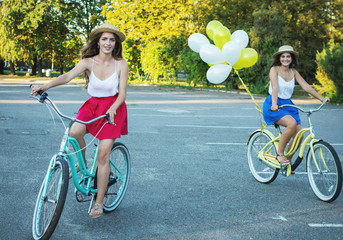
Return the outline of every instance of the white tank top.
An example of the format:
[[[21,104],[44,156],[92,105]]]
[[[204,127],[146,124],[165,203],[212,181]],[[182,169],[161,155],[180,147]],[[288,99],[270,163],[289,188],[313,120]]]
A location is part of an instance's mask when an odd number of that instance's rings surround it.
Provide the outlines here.
[[[118,93],[119,89],[119,79],[116,69],[117,71],[117,61],[115,61],[115,68],[114,66],[115,71],[114,72],[111,76],[104,80],[101,80],[96,77],[93,71],[94,62],[94,58],[93,57],[92,69],[91,73],[89,77],[89,81],[87,90],[88,94],[94,97],[106,97],[113,96]]]
[[[292,95],[294,88],[295,84],[295,80],[293,71],[291,70],[293,74],[293,78],[289,81],[285,81],[282,77],[278,75],[278,98],[285,99],[290,99]],[[270,81],[269,88],[269,94],[272,95],[272,88],[271,83]]]

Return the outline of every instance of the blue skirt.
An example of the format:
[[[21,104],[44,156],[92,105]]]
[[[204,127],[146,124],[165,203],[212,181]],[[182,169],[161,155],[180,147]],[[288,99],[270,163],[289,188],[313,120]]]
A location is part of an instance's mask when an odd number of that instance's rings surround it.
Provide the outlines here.
[[[271,111],[272,101],[272,97],[270,94],[265,100],[264,104],[263,105],[263,116],[265,121],[268,125],[272,125],[283,117],[287,115],[290,115],[296,120],[297,124],[301,124],[299,113],[298,109],[291,107],[286,107],[282,108],[278,111]],[[289,104],[294,105],[294,103],[290,100],[292,99],[284,99],[278,98],[277,101],[277,105],[280,106],[285,104]]]

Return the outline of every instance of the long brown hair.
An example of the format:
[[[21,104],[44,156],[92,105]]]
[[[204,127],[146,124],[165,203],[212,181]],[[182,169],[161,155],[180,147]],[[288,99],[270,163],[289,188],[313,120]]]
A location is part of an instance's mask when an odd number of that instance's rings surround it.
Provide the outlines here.
[[[280,58],[281,54],[286,53],[284,52],[279,54],[278,54],[273,57],[273,61],[270,67],[271,68],[275,66],[281,66]],[[290,64],[289,68],[297,68],[298,64],[298,61],[296,55],[294,53],[288,52],[291,54],[292,60],[291,64]]]
[[[89,40],[85,46],[81,49],[81,59],[90,58],[95,56],[99,54],[99,50],[98,43],[100,38],[103,33],[104,32],[99,32],[91,38]],[[122,44],[119,37],[115,34],[113,32],[115,39],[115,46],[112,52],[113,59],[120,60],[123,58],[122,53]],[[89,80],[89,76],[85,73],[84,72],[84,77],[86,81],[84,88],[87,89],[88,87]]]

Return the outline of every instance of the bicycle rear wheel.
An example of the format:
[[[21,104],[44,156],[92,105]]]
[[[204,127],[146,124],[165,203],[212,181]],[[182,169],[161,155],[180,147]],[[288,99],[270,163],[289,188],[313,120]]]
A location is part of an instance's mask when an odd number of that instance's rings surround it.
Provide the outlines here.
[[[272,140],[271,137],[261,130],[257,130],[259,131],[254,132],[250,138],[248,144],[247,156],[250,170],[255,179],[259,182],[266,184],[273,182],[276,178],[280,169],[271,166],[262,160],[258,157],[258,153],[266,146],[266,144]],[[277,149],[274,143],[267,147],[269,155],[276,156]]]
[[[339,195],[341,191],[342,185],[342,169],[340,161],[338,156],[336,152],[332,146],[328,142],[320,141],[313,144],[314,156],[312,154],[310,148],[307,154],[307,168],[309,181],[313,191],[317,197],[321,200],[325,202],[331,202],[335,200]]]
[[[119,142],[115,142],[112,148],[110,156],[110,173],[108,185],[107,190],[104,197],[103,204],[103,211],[106,213],[114,211],[119,205],[122,201],[126,192],[130,175],[131,162],[129,152],[125,145]],[[97,186],[97,173],[94,180],[95,189]]]
[[[42,184],[37,198],[33,217],[32,232],[34,239],[49,239],[56,227],[62,212],[64,205],[68,188],[69,176],[68,165],[66,161],[60,158],[57,158],[54,167],[50,171],[49,175],[46,175]]]

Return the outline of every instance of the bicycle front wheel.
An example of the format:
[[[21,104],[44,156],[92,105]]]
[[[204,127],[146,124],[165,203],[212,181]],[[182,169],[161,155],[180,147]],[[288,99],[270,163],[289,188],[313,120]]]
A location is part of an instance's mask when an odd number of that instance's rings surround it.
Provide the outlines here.
[[[319,141],[314,144],[313,147],[314,154],[312,156],[311,147],[307,154],[307,168],[309,181],[313,191],[318,198],[323,201],[327,202],[331,202],[335,200],[339,195],[341,191],[342,183],[342,169],[340,161],[338,156],[336,152],[332,146],[328,143],[323,141]]]
[[[125,145],[118,142],[113,145],[110,156],[110,173],[108,187],[106,193],[104,197],[103,208],[105,213],[111,212],[115,210],[119,205],[123,199],[126,192],[130,175],[131,162],[129,152]]]
[[[64,205],[68,188],[69,177],[68,166],[67,162],[61,158],[57,158],[55,165],[46,176],[41,186],[36,202],[33,219],[32,229],[33,239],[49,239],[56,227],[62,212]]]
[[[276,178],[280,169],[275,168],[265,162],[258,157],[258,153],[272,140],[270,136],[261,130],[257,130],[259,131],[254,132],[250,138],[248,144],[247,156],[250,170],[255,179],[259,182],[266,184],[273,182]],[[276,156],[277,150],[275,144],[271,143],[266,149],[269,155]]]

